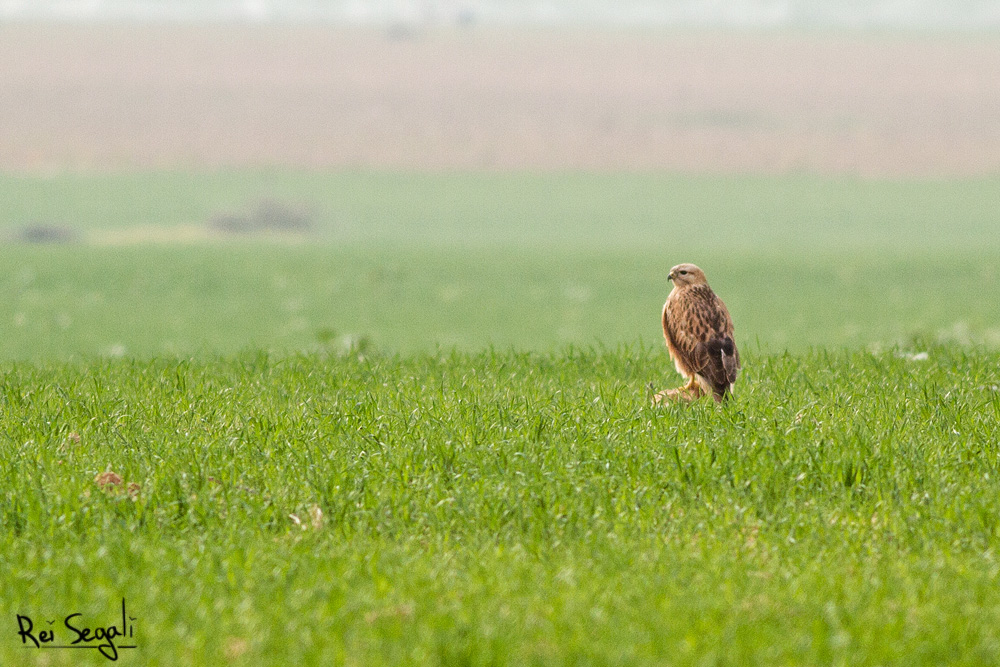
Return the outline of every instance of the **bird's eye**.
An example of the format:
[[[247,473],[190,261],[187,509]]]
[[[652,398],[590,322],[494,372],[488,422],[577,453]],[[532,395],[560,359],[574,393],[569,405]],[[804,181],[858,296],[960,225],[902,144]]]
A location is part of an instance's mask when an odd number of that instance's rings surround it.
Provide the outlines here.
[[[685,270],[683,270],[679,272],[681,273],[679,274],[683,275],[687,275],[688,272]]]

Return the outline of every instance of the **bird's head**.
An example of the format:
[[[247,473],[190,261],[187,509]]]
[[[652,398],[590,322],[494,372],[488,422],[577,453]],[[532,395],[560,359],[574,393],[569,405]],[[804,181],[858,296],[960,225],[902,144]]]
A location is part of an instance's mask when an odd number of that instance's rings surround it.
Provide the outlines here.
[[[673,281],[676,287],[680,287],[692,285],[708,284],[705,274],[700,268],[693,264],[680,264],[673,267],[668,275],[668,279]]]

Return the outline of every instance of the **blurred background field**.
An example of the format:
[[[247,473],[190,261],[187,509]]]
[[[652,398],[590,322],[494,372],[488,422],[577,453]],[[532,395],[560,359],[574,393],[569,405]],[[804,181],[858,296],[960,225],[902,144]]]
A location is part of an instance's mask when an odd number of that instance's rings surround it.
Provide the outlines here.
[[[676,262],[698,262],[734,311],[740,343],[770,351],[818,346],[885,347],[921,338],[1000,345],[1000,208],[1000,49],[993,31],[845,30],[789,24],[770,30],[665,25],[639,27],[462,25],[424,19],[350,26],[250,23],[9,22],[0,27],[0,311],[2,359],[62,359],[98,356],[225,353],[250,347],[282,352],[366,347],[390,354],[443,347],[551,350],[566,345],[659,344],[659,309],[669,290],[665,272]]]
[[[996,102],[1000,95],[1000,39],[996,32],[846,31],[795,28],[767,30],[655,28],[429,27],[400,31],[393,28],[286,24],[112,24],[9,23],[0,27],[0,169],[44,175],[64,171],[159,169],[184,170],[263,166],[299,169],[683,171],[705,173],[834,173],[871,177],[949,177],[997,173],[1000,168],[1000,133]]]
[[[849,177],[547,173],[481,174],[241,172],[167,173],[2,177],[0,187],[10,204],[1,216],[7,245],[0,253],[0,319],[8,324],[0,353],[5,359],[62,359],[99,356],[228,353],[252,347],[279,351],[343,351],[360,345],[386,353],[434,350],[438,346],[473,350],[491,346],[543,351],[568,345],[660,344],[659,309],[670,287],[664,275],[675,262],[697,261],[734,313],[742,344],[772,351],[820,346],[879,347],[906,345],[914,338],[1000,345],[1000,271],[1000,236],[995,231],[997,181],[987,178],[952,181],[867,181]]]

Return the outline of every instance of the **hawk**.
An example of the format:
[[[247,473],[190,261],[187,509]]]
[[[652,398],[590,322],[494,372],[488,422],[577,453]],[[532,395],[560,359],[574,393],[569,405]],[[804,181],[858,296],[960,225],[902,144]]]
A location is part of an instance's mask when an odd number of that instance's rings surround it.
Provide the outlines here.
[[[685,386],[656,394],[654,404],[673,398],[695,399],[710,392],[718,403],[723,401],[731,392],[741,366],[739,354],[733,337],[734,329],[731,317],[725,305],[708,285],[704,272],[694,264],[680,264],[673,267],[668,275],[674,286],[667,299],[662,312],[662,325],[667,348],[679,373],[689,380]]]

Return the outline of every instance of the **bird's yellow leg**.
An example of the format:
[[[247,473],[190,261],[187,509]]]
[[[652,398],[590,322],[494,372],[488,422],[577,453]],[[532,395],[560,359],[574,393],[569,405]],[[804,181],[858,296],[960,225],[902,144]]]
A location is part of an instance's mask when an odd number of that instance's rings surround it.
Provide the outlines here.
[[[703,392],[701,386],[697,380],[696,377],[692,376],[687,384],[682,388],[686,392],[691,392],[694,397],[696,398],[701,396]]]

